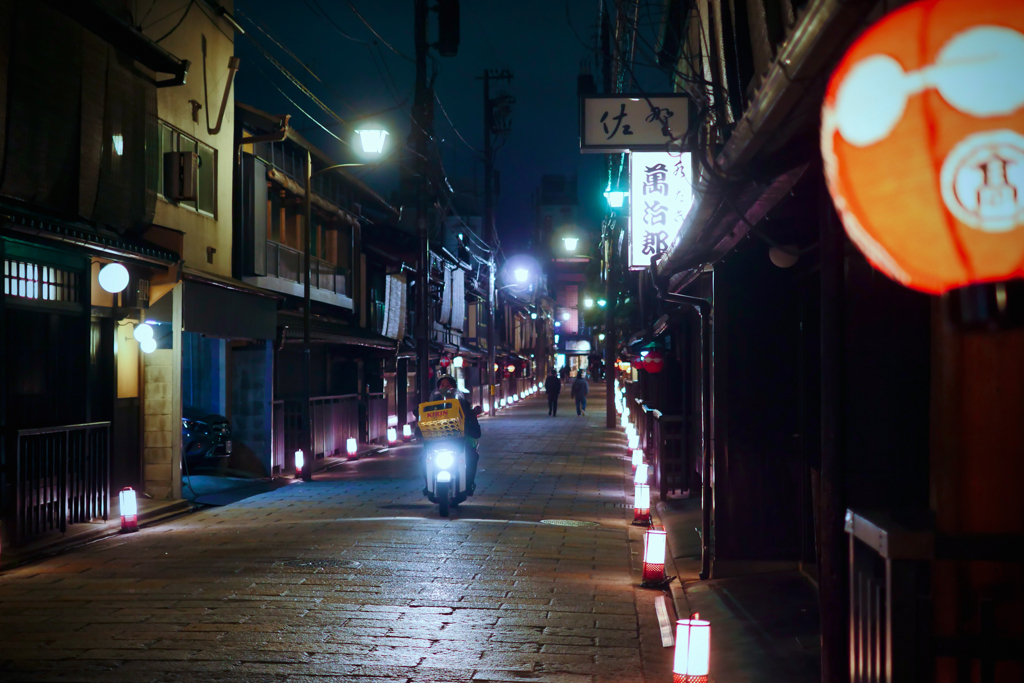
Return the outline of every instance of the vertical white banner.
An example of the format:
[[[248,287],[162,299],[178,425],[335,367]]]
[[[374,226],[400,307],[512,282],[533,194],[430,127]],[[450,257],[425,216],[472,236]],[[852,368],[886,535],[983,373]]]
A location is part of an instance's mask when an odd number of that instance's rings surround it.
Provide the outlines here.
[[[668,253],[678,240],[683,222],[693,203],[690,153],[644,152],[633,152],[630,156],[629,270],[638,270],[651,266],[651,257],[658,253]]]

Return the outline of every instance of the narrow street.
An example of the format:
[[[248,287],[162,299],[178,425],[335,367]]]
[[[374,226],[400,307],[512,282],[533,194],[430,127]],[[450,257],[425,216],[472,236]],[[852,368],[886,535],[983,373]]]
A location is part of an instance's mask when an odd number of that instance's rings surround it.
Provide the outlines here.
[[[138,533],[102,541],[0,575],[0,669],[3,681],[240,681],[536,681],[554,683],[666,681],[671,649],[660,649],[651,593],[638,588],[639,531],[628,525],[632,518],[623,435],[604,429],[604,392],[594,383],[587,416],[578,418],[565,391],[558,418],[548,418],[542,394],[484,422],[477,493],[444,521],[422,496],[415,446],[320,472],[313,483],[299,483],[223,507],[208,509]],[[583,526],[558,526],[550,520],[567,520]]]

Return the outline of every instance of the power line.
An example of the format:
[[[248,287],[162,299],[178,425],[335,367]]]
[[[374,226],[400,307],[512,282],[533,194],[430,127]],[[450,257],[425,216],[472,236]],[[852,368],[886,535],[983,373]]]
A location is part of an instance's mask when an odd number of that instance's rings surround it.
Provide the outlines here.
[[[347,126],[348,122],[337,114],[318,98],[296,77],[254,38],[250,33],[244,34],[263,56],[283,74],[301,91],[308,97],[314,101],[321,109],[341,124]]]
[[[479,154],[483,154],[483,152],[466,141],[451,119],[440,100],[435,90],[434,97],[446,119],[449,123],[459,139],[471,150]]]
[[[195,2],[195,0],[190,0],[190,1],[184,12],[175,25],[167,32],[159,38],[154,41],[155,43],[159,43],[174,33],[179,28],[186,18]]]
[[[415,59],[411,58],[398,50],[385,40],[361,14],[350,0],[346,0],[346,2],[352,11],[361,22],[387,47],[394,52],[408,61],[415,63]]]

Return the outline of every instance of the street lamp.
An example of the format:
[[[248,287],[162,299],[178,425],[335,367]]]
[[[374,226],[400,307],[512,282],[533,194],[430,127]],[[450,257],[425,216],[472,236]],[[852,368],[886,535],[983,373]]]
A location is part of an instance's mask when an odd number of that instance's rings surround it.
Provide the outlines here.
[[[608,203],[610,208],[620,208],[623,206],[625,199],[628,195],[628,192],[616,191],[605,191],[604,195]]]
[[[579,238],[573,237],[564,237],[562,238],[566,251],[573,252],[576,250],[579,242]]]
[[[606,306],[608,302],[604,299],[598,299],[597,301],[597,305],[602,308]]]
[[[303,224],[305,232],[303,267],[304,276],[303,283],[303,399],[301,410],[304,433],[303,445],[311,448],[312,430],[312,417],[309,408],[310,395],[311,349],[311,250],[312,246],[311,211],[312,177],[338,168],[364,166],[364,163],[348,163],[331,165],[313,172],[311,153],[307,148],[306,155],[303,206]],[[388,131],[374,129],[358,131],[364,152],[380,154]],[[303,481],[312,481],[312,464],[311,459],[301,469]]]
[[[389,134],[388,131],[379,129],[366,129],[355,131],[359,137],[363,153],[371,154],[378,154],[382,153],[385,141]]]
[[[588,309],[592,308],[594,304],[594,300],[593,299],[588,297],[584,299],[584,306],[587,310]]]
[[[524,284],[528,281],[530,274],[529,270],[526,268],[519,267],[521,268],[515,268],[513,273],[516,282],[520,284]]]

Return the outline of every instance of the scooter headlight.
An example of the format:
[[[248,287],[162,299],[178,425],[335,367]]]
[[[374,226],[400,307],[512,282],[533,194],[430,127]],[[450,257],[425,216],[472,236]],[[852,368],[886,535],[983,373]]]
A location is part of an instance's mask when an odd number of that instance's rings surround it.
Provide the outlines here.
[[[454,453],[449,450],[435,452],[434,460],[437,467],[443,470],[450,468],[455,463]]]

